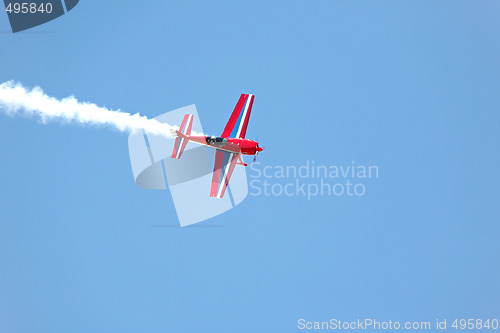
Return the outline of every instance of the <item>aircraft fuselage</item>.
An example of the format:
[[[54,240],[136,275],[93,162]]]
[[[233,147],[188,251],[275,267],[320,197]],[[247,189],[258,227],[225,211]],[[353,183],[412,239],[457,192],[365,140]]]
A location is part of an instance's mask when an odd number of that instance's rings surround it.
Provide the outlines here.
[[[218,149],[236,153],[240,153],[246,155],[254,155],[258,152],[262,151],[263,149],[259,147],[258,142],[249,139],[233,138],[226,138],[211,136],[189,136],[189,140],[198,144],[207,146]]]

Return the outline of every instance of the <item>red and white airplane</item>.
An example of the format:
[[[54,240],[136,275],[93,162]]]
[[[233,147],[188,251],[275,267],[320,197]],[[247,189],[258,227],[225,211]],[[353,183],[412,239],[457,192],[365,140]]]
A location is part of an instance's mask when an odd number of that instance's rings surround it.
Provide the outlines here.
[[[211,197],[222,198],[224,194],[236,164],[247,166],[242,160],[241,155],[255,155],[254,162],[258,152],[263,150],[256,141],[245,139],[246,132],[254,99],[254,95],[250,94],[242,94],[221,136],[220,137],[210,136],[191,136],[191,131],[193,119],[193,115],[189,114],[185,115],[179,130],[174,133],[177,136],[171,158],[179,159],[189,141],[216,149],[214,167],[210,195]]]

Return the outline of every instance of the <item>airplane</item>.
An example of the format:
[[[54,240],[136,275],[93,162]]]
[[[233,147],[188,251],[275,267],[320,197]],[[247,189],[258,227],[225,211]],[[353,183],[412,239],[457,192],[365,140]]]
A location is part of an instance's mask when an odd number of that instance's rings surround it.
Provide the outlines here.
[[[188,142],[191,142],[210,147],[216,149],[214,166],[210,193],[210,197],[219,198],[223,197],[233,171],[236,164],[247,166],[242,159],[241,155],[254,155],[254,162],[259,152],[263,150],[256,141],[245,139],[246,132],[255,95],[242,93],[220,137],[212,136],[192,136],[191,133],[193,118],[193,114],[185,114],[179,130],[172,131],[172,135],[176,136],[174,147],[171,157],[175,159],[180,159],[185,148]]]

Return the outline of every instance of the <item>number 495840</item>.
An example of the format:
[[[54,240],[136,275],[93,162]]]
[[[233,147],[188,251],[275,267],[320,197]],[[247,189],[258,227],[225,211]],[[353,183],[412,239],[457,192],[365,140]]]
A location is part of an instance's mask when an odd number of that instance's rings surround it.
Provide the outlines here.
[[[52,12],[53,8],[51,3],[50,2],[46,3],[40,3],[42,4],[38,5],[35,3],[17,3],[17,2],[13,4],[11,3],[10,2],[6,8],[7,13],[21,13],[25,14],[32,13],[30,14],[41,13],[45,13],[49,14]]]
[[[452,324],[452,328],[464,330],[466,329],[469,330],[491,329],[495,330],[499,328],[499,323],[498,319],[489,319],[485,320],[479,319],[455,319]]]

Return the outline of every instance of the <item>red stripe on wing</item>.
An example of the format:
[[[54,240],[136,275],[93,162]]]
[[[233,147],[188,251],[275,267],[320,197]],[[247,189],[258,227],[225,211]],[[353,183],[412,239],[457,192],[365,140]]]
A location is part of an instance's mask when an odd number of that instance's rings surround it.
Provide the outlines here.
[[[255,95],[252,95],[245,119],[242,121],[244,121],[243,125],[239,138],[245,138],[246,133],[252,108]]]
[[[246,99],[248,96],[248,94],[241,94],[241,95],[230,118],[227,123],[225,128],[221,136],[222,137],[229,137],[242,110]]]
[[[225,183],[221,185],[223,188],[221,192],[220,198],[222,198],[223,197],[227,187],[232,174],[235,166],[238,159],[239,155],[233,154],[234,155],[229,168],[228,172],[226,176]]]
[[[176,154],[179,147],[180,139],[178,136],[175,140],[174,148],[172,154],[171,158],[176,158]]]
[[[216,197],[217,195],[221,175],[221,171],[224,157],[224,152],[220,151],[221,150],[216,150],[216,153],[214,167],[212,181],[210,195],[212,197]]]
[[[183,131],[185,125],[189,117],[189,116],[187,113],[184,117],[179,130],[181,133],[185,133],[185,131]]]

